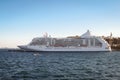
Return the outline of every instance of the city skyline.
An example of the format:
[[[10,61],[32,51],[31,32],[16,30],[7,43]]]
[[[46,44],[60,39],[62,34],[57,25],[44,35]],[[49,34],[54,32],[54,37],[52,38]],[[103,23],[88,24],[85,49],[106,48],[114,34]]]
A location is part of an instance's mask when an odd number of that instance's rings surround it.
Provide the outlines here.
[[[93,34],[100,36],[109,36],[112,31],[113,36],[118,37],[120,37],[120,31],[119,33],[120,27],[120,1],[118,0],[1,0],[0,3],[0,46],[1,48],[6,47],[11,47],[9,48],[16,47],[17,47],[17,45],[27,44],[35,37],[39,37],[43,36],[46,32],[53,37],[63,37],[79,35],[80,36],[81,35],[89,29]]]

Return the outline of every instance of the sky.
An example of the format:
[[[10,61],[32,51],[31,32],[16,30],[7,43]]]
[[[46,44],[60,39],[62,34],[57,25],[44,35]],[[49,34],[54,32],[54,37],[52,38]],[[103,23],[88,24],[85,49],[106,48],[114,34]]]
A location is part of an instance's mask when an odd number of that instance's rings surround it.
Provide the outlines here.
[[[23,45],[27,44],[34,38],[43,36],[46,32],[53,37],[64,37],[77,35],[81,35],[89,29],[93,34],[101,36],[109,36],[112,31],[113,36],[118,37],[120,37],[120,0],[0,0],[0,48],[15,48],[19,45]]]

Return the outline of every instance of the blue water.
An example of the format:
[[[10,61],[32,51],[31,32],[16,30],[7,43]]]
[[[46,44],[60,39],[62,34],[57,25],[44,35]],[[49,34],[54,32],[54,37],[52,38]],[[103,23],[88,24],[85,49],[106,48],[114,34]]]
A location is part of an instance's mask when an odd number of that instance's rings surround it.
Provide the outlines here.
[[[120,80],[120,52],[93,52],[95,53],[90,52],[84,53],[85,52],[77,53],[47,53],[29,52],[6,52],[0,51],[0,80]]]

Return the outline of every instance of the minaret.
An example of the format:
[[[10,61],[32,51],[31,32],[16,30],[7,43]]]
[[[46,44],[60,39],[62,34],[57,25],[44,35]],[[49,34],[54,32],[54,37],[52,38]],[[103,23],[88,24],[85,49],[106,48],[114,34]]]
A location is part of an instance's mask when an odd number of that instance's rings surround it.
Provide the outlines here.
[[[109,39],[110,37],[109,42],[110,46],[112,46],[112,33],[111,31],[110,35]]]

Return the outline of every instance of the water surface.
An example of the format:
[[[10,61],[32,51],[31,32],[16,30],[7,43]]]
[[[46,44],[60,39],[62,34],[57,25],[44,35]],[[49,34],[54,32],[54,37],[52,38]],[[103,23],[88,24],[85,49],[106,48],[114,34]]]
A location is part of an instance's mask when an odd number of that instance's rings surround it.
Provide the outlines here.
[[[93,52],[95,53],[91,52],[67,53],[47,53],[29,52],[12,52],[0,51],[0,80],[119,80],[120,78],[120,52]]]

